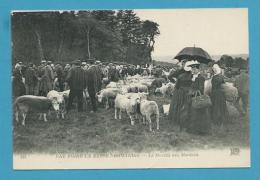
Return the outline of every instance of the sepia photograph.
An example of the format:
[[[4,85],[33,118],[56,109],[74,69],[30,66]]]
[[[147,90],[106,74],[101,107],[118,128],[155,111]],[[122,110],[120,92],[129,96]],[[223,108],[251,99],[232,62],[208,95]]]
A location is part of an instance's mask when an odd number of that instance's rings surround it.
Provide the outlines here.
[[[14,170],[35,169],[114,169],[157,168],[211,168],[250,167],[249,68],[248,8],[204,8],[200,9],[146,9],[70,10],[15,10],[10,13],[11,23],[12,75],[11,79],[12,83],[13,141],[13,166]]]

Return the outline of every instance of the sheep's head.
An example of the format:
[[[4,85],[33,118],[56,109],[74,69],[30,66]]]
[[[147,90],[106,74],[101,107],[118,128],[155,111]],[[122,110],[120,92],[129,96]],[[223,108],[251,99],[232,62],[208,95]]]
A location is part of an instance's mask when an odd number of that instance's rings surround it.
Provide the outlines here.
[[[149,94],[150,93],[141,92],[143,93],[139,93],[140,100],[141,99],[147,99],[147,97]]]
[[[103,98],[103,96],[101,92],[97,92],[99,93],[96,93],[97,98],[99,103],[101,103]]]
[[[55,111],[59,111],[59,106],[60,104],[57,97],[55,97],[51,100],[53,108]]]

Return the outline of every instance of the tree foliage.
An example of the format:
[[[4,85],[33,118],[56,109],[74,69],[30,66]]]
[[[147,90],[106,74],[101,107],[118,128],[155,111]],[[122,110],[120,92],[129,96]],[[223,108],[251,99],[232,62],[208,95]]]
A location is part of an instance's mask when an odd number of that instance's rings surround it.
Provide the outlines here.
[[[247,60],[243,59],[242,57],[238,57],[234,58],[231,56],[226,55],[222,55],[219,61],[218,62],[219,65],[223,67],[233,68],[231,67],[242,69],[247,69],[248,67],[248,57]]]
[[[20,61],[37,63],[43,59],[54,61],[69,62],[76,59],[80,59],[84,60],[90,58],[95,58],[102,61],[119,61],[136,64],[151,62],[151,54],[154,48],[155,41],[155,37],[159,35],[159,26],[156,22],[148,21],[141,21],[139,17],[131,10],[121,10],[117,11],[109,10],[97,10],[95,11],[61,11],[27,12],[16,12],[12,14],[12,32],[13,62]]]

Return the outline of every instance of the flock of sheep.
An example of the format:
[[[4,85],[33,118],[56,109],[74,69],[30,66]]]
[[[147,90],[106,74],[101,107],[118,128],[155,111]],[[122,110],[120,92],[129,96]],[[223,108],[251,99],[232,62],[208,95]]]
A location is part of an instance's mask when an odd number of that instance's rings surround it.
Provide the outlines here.
[[[117,119],[117,118],[121,119],[123,111],[129,116],[131,126],[134,125],[136,119],[142,120],[145,125],[147,121],[149,125],[149,130],[152,131],[152,123],[151,118],[154,114],[156,121],[156,129],[159,130],[159,108],[156,102],[147,99],[148,95],[152,93],[161,93],[164,97],[172,95],[176,84],[169,82],[163,83],[161,87],[153,87],[152,84],[155,78],[151,76],[144,76],[136,75],[134,76],[130,76],[123,80],[119,80],[118,82],[111,82],[104,87],[101,91],[96,94],[98,102],[105,105],[106,109],[111,108],[115,108],[115,113],[114,118]],[[40,120],[43,116],[44,121],[47,121],[46,115],[53,109],[56,113],[58,119],[60,116],[63,120],[65,115],[65,108],[69,95],[69,90],[58,92],[52,89],[47,95],[47,97],[34,96],[30,95],[21,96],[16,99],[14,103],[14,107],[15,117],[16,121],[19,122],[19,114],[21,114],[23,118],[22,121],[22,125],[25,125],[25,121],[28,111],[36,112],[40,113]],[[223,86],[227,99],[227,101],[234,102],[238,95],[237,90],[232,83],[225,83]],[[204,94],[210,94],[211,90],[211,79],[205,80],[204,89]],[[163,113],[168,114],[169,108],[169,103],[162,106]],[[88,92],[84,90],[83,97],[86,103],[89,98]]]

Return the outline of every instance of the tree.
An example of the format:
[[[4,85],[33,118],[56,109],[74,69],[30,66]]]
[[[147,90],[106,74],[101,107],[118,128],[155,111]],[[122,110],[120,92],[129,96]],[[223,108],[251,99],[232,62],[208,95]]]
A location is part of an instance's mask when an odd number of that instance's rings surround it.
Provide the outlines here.
[[[151,21],[141,21],[139,17],[131,10],[122,10],[118,11],[108,10],[100,10],[96,11],[55,11],[33,12],[21,12],[13,13],[12,18],[12,28],[13,58],[14,62],[18,60],[27,61],[37,63],[43,59],[55,61],[68,62],[77,59],[82,59],[95,58],[104,61],[119,61],[128,62],[136,64],[140,64],[151,61],[151,52],[154,50],[155,38],[159,33],[158,24]]]
[[[234,61],[232,57],[228,55],[222,55],[219,61],[219,64],[222,66],[228,67],[232,67],[233,63],[233,61]]]
[[[247,67],[248,65],[246,60],[241,57],[238,57],[234,59],[234,65],[233,66],[240,69],[247,69]]]
[[[155,39],[156,36],[160,34],[159,27],[159,25],[157,23],[147,20],[142,23],[142,33],[144,36],[146,40],[145,43],[147,47],[146,50],[147,48],[147,54],[148,52],[147,57],[149,58],[148,60],[150,63],[152,59],[151,57],[151,53],[154,49]]]

